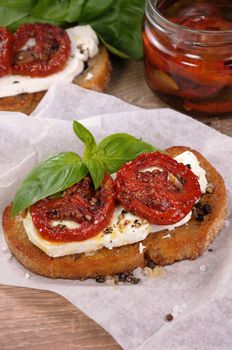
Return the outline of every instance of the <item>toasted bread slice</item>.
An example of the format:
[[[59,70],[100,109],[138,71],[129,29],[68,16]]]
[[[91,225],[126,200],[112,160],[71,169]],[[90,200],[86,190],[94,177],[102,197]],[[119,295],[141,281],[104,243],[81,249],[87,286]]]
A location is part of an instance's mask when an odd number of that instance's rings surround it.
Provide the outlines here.
[[[212,213],[206,216],[204,221],[200,222],[193,216],[187,225],[179,227],[172,231],[163,230],[157,233],[151,233],[142,243],[145,248],[141,253],[139,249],[139,243],[131,244],[110,250],[105,248],[95,252],[95,254],[90,256],[83,254],[76,254],[53,259],[31,243],[28,239],[22,221],[22,215],[11,218],[11,204],[6,208],[3,214],[3,226],[5,238],[12,253],[20,263],[33,272],[47,277],[54,278],[85,279],[91,277],[112,275],[131,270],[137,267],[144,267],[149,259],[153,260],[156,264],[163,265],[170,264],[176,261],[186,259],[195,259],[204,252],[212,241],[223,227],[227,211],[227,193],[223,179],[213,166],[201,155],[198,152],[191,150],[197,157],[202,167],[206,170],[208,182],[213,184],[214,190],[212,194],[206,194],[202,196],[202,203],[208,203],[212,208]],[[185,151],[191,149],[184,147],[172,147],[167,150],[168,154],[173,157]],[[169,232],[170,237],[166,237]]]
[[[80,86],[91,90],[103,92],[106,88],[110,78],[111,66],[108,53],[106,49],[103,45],[100,45],[98,54],[92,58],[87,61],[88,67],[79,75],[74,78],[73,83]],[[29,93],[25,93],[14,96],[0,98],[0,111],[22,112],[29,115],[36,107],[43,97],[47,91],[39,91],[41,92]]]

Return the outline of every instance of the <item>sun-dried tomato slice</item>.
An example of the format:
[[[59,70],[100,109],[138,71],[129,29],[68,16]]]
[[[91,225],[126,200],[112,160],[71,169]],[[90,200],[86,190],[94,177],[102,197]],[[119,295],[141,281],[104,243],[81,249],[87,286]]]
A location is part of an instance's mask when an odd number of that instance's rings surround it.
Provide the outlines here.
[[[62,29],[56,26],[49,24],[23,24],[18,29],[14,35],[14,55],[13,70],[14,74],[25,75],[33,77],[44,77],[62,70],[70,55],[71,51],[71,43],[68,34]]]
[[[4,76],[10,73],[11,71],[12,49],[13,51],[13,34],[6,29],[7,28],[0,27],[0,77]]]
[[[124,165],[119,171],[116,178],[116,190],[118,199],[125,209],[141,217],[146,219],[153,224],[167,225],[175,223],[179,221],[187,215],[201,195],[198,179],[188,167],[179,163],[175,160],[167,155],[157,152],[153,152],[140,155],[133,161]]]
[[[95,191],[92,181],[89,177],[87,177],[79,183],[64,191],[62,197],[57,199],[49,197],[38,202],[31,207],[30,212],[34,224],[41,235],[44,239],[51,241],[67,242],[72,241],[80,241],[85,240],[96,235],[107,226],[113,214],[115,203],[114,181],[109,175],[105,175],[103,182],[99,189]],[[69,220],[78,224],[76,228],[67,228],[67,226],[62,223],[54,226],[54,220]]]

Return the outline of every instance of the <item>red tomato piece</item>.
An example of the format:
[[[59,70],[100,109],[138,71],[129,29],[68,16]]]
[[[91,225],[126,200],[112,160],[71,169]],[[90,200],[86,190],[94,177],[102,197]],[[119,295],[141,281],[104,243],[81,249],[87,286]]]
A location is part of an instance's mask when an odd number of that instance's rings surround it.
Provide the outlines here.
[[[198,179],[189,168],[184,165],[179,163],[175,160],[167,155],[157,152],[153,152],[140,155],[133,161],[124,165],[119,171],[116,178],[116,191],[118,199],[125,209],[141,217],[147,219],[151,224],[166,225],[175,223],[179,221],[187,215],[201,195]],[[148,171],[145,170],[151,167],[156,167],[154,170]]]
[[[39,201],[31,207],[30,212],[33,222],[41,236],[45,239],[51,241],[65,242],[74,241],[83,241],[96,235],[108,225],[113,214],[115,203],[114,181],[109,175],[105,175],[103,182],[99,189],[95,191],[92,181],[89,177],[87,177],[79,183],[75,185],[63,192],[62,198],[54,199],[50,197]],[[70,220],[75,222],[79,225],[77,228],[69,229],[64,225],[60,224],[56,226],[52,225],[54,220]]]
[[[56,26],[49,24],[22,24],[15,33],[14,46],[14,57],[13,70],[14,74],[25,75],[33,77],[45,77],[62,70],[70,55],[71,51],[71,43],[68,34],[62,29]]]
[[[6,29],[7,28],[0,27],[0,77],[4,76],[10,73],[11,71],[12,52],[13,48],[13,34]]]

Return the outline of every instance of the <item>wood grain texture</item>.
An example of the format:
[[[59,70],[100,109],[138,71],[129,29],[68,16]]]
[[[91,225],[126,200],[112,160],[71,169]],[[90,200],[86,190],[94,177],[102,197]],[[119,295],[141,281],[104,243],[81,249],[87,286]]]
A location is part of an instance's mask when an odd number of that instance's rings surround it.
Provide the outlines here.
[[[66,300],[60,296],[50,292],[30,289],[1,286],[0,291],[0,346],[1,350],[10,349],[58,349],[97,350],[106,349],[115,350],[122,349],[116,343],[111,336],[106,333],[100,326],[86,316]]]
[[[93,321],[62,297],[51,292],[4,286],[0,286],[0,347],[2,350],[9,349],[41,349],[45,350],[56,349],[111,350],[119,350],[121,348],[108,333]],[[143,62],[126,61],[113,58],[113,66],[112,79],[107,92],[131,103],[146,108],[164,107],[167,106],[155,96],[146,85],[143,75]],[[232,117],[226,118],[199,118],[199,120],[228,135],[232,135]]]

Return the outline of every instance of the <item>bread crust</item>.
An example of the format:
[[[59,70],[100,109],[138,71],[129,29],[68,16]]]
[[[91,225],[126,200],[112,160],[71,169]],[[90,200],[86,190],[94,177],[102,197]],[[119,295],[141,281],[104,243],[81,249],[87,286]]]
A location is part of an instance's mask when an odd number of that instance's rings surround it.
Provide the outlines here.
[[[11,217],[11,204],[6,208],[3,214],[3,228],[6,241],[12,253],[20,263],[33,272],[47,277],[54,278],[83,279],[116,274],[127,271],[132,270],[137,267],[144,267],[148,260],[152,260],[159,265],[166,265],[184,259],[194,259],[201,255],[207,248],[223,227],[227,211],[228,198],[224,182],[221,176],[211,164],[201,155],[197,152],[186,147],[173,147],[166,150],[172,158],[187,150],[191,150],[197,157],[202,167],[206,170],[208,182],[214,184],[214,190],[212,194],[207,194],[203,195],[201,202],[210,204],[213,212],[206,216],[204,222],[198,222],[193,216],[188,224],[177,228],[172,231],[164,230],[157,233],[151,233],[142,243],[145,248],[142,253],[139,250],[139,243],[132,244],[116,248],[110,250],[106,248],[96,251],[94,255],[77,254],[56,258],[52,258],[35,246],[28,239],[22,221],[22,217],[20,214],[14,218]],[[165,238],[169,233],[170,237]]]
[[[73,79],[73,83],[82,87],[92,90],[101,92],[105,90],[107,86],[110,79],[111,67],[109,56],[107,49],[102,45],[100,45],[98,54],[92,58],[88,60],[88,67],[81,74],[77,76]],[[28,115],[32,113],[39,103],[47,91],[39,91],[41,92],[19,94],[19,95],[0,98],[0,111],[22,112]],[[93,78],[89,79],[87,77],[90,72]]]

